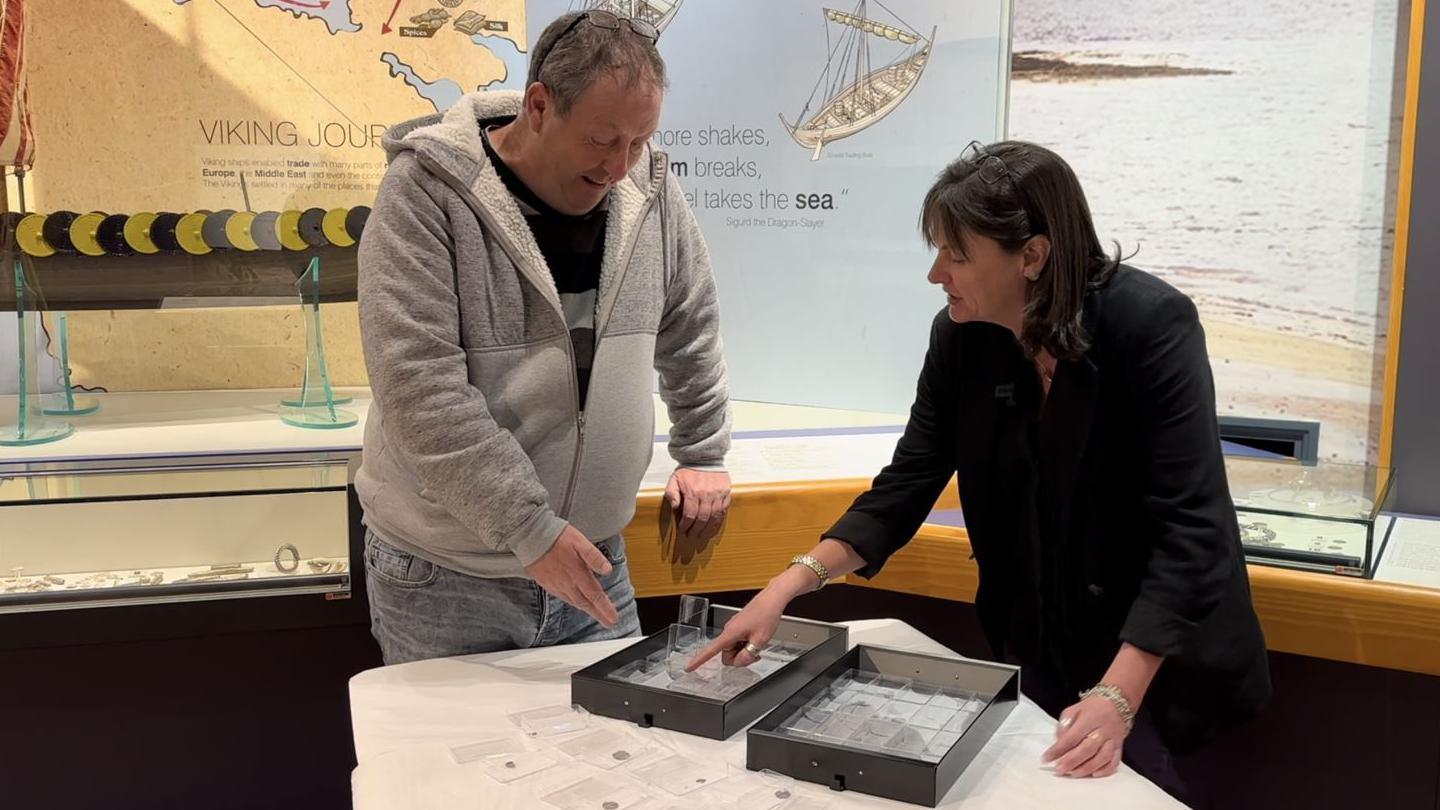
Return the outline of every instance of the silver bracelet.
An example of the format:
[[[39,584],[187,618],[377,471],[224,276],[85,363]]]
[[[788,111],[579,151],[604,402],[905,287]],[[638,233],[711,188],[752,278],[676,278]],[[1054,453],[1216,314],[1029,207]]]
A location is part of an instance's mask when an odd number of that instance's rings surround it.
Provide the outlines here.
[[[283,573],[292,573],[298,569],[300,561],[300,556],[295,545],[288,543],[284,543],[276,551],[273,558],[273,562],[278,570]],[[282,562],[282,553],[288,552],[292,559],[287,564]]]
[[[1111,684],[1101,683],[1080,693],[1079,698],[1083,700],[1094,695],[1098,695],[1107,699],[1116,709],[1125,725],[1127,733],[1133,731],[1135,714],[1129,701],[1117,687]]]

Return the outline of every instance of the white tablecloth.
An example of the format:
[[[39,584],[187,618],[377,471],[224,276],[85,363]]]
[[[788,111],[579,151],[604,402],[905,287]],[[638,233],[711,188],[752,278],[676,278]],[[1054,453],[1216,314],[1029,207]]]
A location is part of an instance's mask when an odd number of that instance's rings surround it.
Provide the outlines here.
[[[351,779],[356,810],[403,810],[427,808],[548,808],[538,797],[568,781],[577,781],[590,766],[567,764],[504,787],[483,774],[475,763],[457,765],[449,747],[519,732],[506,716],[526,709],[568,703],[570,674],[634,642],[622,641],[497,653],[384,667],[361,673],[350,682],[352,722],[358,765]],[[948,808],[1024,810],[1094,808],[1117,810],[1183,807],[1128,767],[1105,780],[1056,778],[1039,757],[1053,739],[1055,721],[1024,698],[941,803]],[[591,723],[629,729],[684,755],[708,762],[726,762],[734,774],[744,773],[745,733],[720,742],[658,729],[637,730],[635,726],[596,716]],[[896,619],[849,622],[851,644],[863,643],[947,655],[955,654]],[[855,793],[835,793],[815,784],[796,782],[795,795],[832,808],[911,806]],[[699,793],[683,801],[698,808]]]

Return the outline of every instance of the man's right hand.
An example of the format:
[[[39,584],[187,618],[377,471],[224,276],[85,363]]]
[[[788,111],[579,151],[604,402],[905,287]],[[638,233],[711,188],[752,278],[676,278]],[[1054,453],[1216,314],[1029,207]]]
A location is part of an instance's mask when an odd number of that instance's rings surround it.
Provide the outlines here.
[[[550,550],[525,570],[544,590],[588,614],[605,627],[612,628],[619,622],[618,614],[596,576],[608,576],[613,568],[601,551],[577,529],[567,524]]]

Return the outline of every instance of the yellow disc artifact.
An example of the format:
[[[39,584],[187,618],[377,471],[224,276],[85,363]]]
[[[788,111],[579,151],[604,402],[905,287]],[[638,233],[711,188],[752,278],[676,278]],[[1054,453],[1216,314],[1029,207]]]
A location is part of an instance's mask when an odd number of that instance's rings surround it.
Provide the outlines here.
[[[22,219],[16,226],[15,238],[22,251],[33,257],[46,257],[53,256],[57,251],[44,237],[42,232],[46,217],[41,214],[30,214]]]
[[[251,228],[256,216],[255,212],[242,211],[236,213],[227,220],[225,228],[227,239],[234,248],[244,251],[254,251],[260,249],[252,234]]]
[[[88,256],[100,256],[105,255],[105,251],[97,239],[99,227],[106,214],[93,212],[77,216],[70,226],[70,235],[72,243],[77,251]]]
[[[346,208],[333,208],[326,212],[322,225],[323,232],[331,244],[342,247],[353,246],[356,242],[346,228],[346,221],[350,210]]]
[[[276,223],[277,238],[285,249],[295,251],[303,251],[309,248],[308,243],[302,238],[300,230],[300,220],[302,212],[295,210],[282,211]]]
[[[175,236],[182,250],[193,255],[204,255],[212,252],[211,246],[204,241],[203,234],[203,225],[209,212],[192,212],[184,215],[176,225]]]
[[[159,249],[151,238],[150,231],[151,226],[157,218],[157,214],[153,212],[140,212],[129,217],[124,226],[123,233],[126,243],[138,253],[147,254],[159,253]]]

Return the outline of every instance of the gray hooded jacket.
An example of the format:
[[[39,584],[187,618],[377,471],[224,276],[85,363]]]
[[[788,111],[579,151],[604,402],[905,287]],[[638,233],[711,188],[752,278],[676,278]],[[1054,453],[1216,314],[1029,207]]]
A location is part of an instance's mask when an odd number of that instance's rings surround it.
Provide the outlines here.
[[[525,576],[524,568],[546,553],[568,522],[594,541],[617,535],[633,516],[637,492],[653,449],[653,370],[673,423],[669,451],[680,466],[720,470],[729,447],[730,420],[715,287],[705,243],[664,154],[650,149],[611,191],[595,322],[596,345],[585,411],[580,413],[572,344],[554,281],[522,214],[485,154],[478,122],[520,113],[520,93],[482,92],[468,95],[445,113],[397,125],[384,138],[390,163],[359,247],[359,315],[364,353],[373,395],[356,485],[369,527],[388,542],[448,568],[483,577]]]

